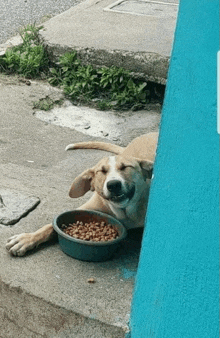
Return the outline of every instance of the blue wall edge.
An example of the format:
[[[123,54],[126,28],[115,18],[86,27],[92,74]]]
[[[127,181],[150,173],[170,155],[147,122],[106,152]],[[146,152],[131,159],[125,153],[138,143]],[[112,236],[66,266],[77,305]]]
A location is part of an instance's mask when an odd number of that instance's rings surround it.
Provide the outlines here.
[[[131,315],[131,338],[218,338],[218,328],[219,242],[219,139],[216,128],[217,119],[216,80],[216,57],[219,46],[219,2],[215,0],[181,0],[168,78],[165,100],[163,108],[159,142],[154,171],[154,178],[151,190],[146,224],[143,239],[139,265],[134,291]]]

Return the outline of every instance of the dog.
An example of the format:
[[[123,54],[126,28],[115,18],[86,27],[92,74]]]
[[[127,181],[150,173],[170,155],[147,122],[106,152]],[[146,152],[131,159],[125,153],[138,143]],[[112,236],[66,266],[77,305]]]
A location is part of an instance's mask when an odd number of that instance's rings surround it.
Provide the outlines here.
[[[90,190],[93,191],[92,197],[84,204],[77,209],[102,211],[116,218],[122,222],[127,229],[135,228],[144,226],[146,212],[153,166],[156,152],[158,137],[158,133],[153,132],[136,138],[126,147],[103,142],[84,142],[68,145],[65,150],[80,149],[95,149],[104,150],[116,154],[116,156],[105,157],[101,160],[93,167],[86,170],[73,181],[69,193],[70,198],[77,198],[82,196]],[[54,233],[52,225],[48,224],[33,233],[25,233],[13,236],[9,238],[5,248],[13,255],[18,256],[23,256],[27,251],[32,249],[42,243],[48,241],[53,237]]]

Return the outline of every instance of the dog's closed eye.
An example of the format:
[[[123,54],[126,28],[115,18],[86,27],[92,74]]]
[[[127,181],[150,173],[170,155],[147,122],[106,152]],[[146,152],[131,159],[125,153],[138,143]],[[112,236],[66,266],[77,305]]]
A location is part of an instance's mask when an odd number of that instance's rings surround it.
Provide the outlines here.
[[[127,168],[135,168],[131,165],[125,165],[123,162],[119,168],[119,170],[123,171]]]
[[[108,170],[105,166],[102,166],[101,169],[100,169],[96,172],[100,172],[104,174],[107,174]]]

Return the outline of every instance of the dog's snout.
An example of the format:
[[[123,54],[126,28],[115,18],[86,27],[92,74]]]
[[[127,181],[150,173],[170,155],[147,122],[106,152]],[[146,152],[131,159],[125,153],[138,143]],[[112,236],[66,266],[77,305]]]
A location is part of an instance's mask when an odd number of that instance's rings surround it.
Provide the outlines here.
[[[111,192],[115,194],[117,194],[121,192],[122,188],[122,183],[118,180],[111,180],[107,182],[107,189]]]

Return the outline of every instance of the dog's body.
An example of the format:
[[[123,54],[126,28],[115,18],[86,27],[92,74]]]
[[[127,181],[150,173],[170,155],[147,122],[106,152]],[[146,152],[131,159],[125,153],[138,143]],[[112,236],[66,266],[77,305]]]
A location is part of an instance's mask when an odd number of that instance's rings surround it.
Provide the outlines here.
[[[67,146],[66,150],[75,149],[97,149],[109,151],[118,154],[115,156],[105,157],[92,168],[85,171],[74,180],[69,193],[70,197],[75,198],[80,197],[90,190],[94,192],[90,199],[78,209],[97,210],[111,215],[120,220],[128,229],[143,226],[145,218],[148,198],[150,185],[150,181],[157,145],[158,133],[149,133],[149,134],[141,136],[133,140],[126,148],[107,143],[99,142],[85,142],[74,144]],[[52,237],[54,232],[51,224],[49,224],[33,233],[26,233],[14,236],[9,239],[6,247],[11,254],[21,256],[27,251],[42,243],[47,241]]]

